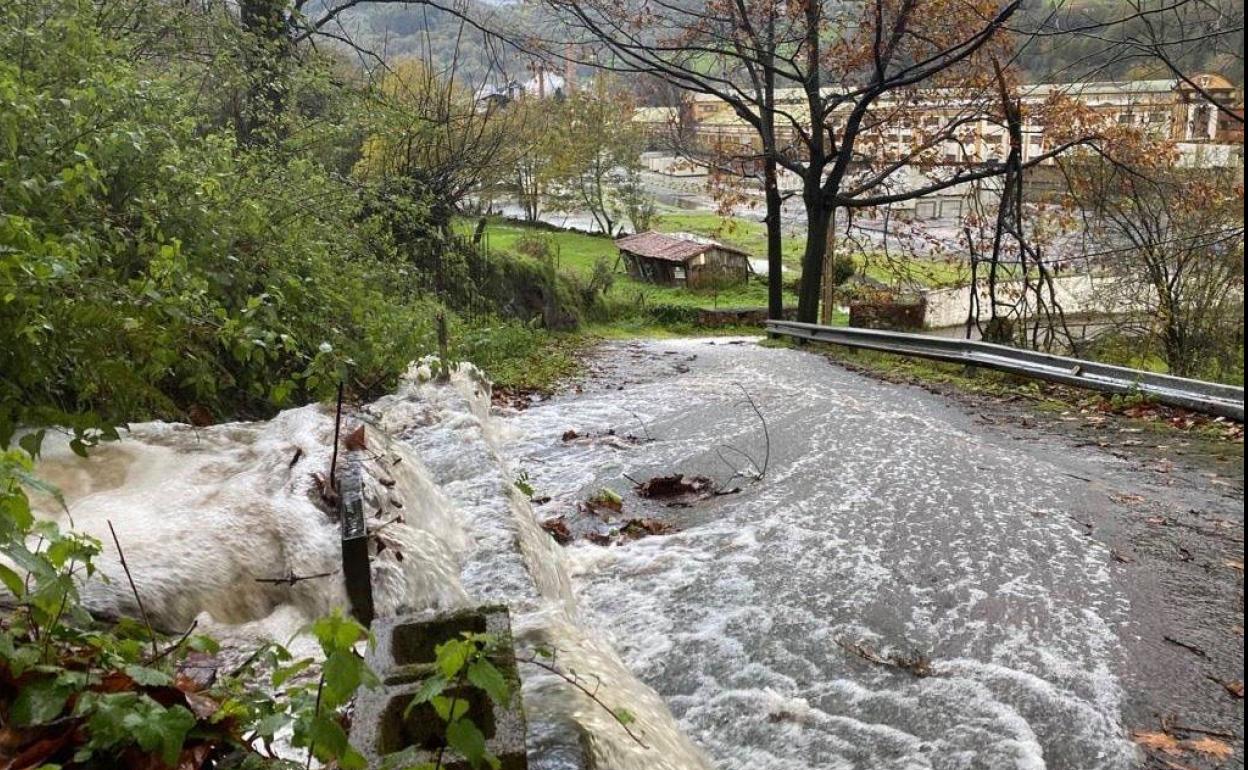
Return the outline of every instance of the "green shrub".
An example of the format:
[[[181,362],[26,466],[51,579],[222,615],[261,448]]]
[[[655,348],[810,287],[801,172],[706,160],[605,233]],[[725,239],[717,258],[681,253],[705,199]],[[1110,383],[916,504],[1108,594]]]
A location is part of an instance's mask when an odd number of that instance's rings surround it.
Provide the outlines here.
[[[410,360],[436,350],[433,316],[444,308],[482,329],[510,328],[499,317],[564,329],[576,325],[582,304],[575,288],[546,261],[486,255],[437,224],[446,217],[416,179],[362,187],[335,171],[349,165],[352,128],[345,120],[360,95],[331,85],[328,75],[309,62],[293,86],[292,104],[315,104],[316,115],[290,110],[289,140],[240,147],[230,126],[205,113],[193,83],[222,74],[179,60],[146,62],[133,58],[131,41],[85,0],[20,1],[0,7],[0,339],[0,446],[7,446],[18,427],[65,426],[77,435],[76,449],[115,435],[110,426],[147,418],[184,420],[192,408],[220,418],[264,416],[283,406],[328,397],[340,380],[364,395],[391,385]],[[498,351],[514,349],[514,340],[501,339]]]
[[[653,321],[657,323],[666,325],[691,324],[697,321],[700,311],[699,307],[688,305],[657,304],[646,307],[645,315]]]

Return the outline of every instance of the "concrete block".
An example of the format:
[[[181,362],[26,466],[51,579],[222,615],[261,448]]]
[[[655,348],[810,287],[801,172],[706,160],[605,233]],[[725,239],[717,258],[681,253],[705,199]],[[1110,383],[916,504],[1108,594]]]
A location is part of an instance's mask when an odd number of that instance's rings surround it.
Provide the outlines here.
[[[515,670],[515,664],[508,610],[504,605],[490,605],[445,613],[427,612],[379,619],[372,625],[376,643],[368,659],[369,664],[387,684],[398,684],[424,678],[425,671],[436,662],[436,646],[447,640],[461,637],[463,633],[489,633],[500,640],[499,653],[502,661],[494,661],[506,675],[506,669]]]
[[[372,626],[377,642],[367,661],[384,683],[381,689],[359,693],[351,730],[351,742],[368,758],[370,767],[379,767],[387,756],[410,748],[416,750],[416,764],[434,761],[443,749],[445,724],[429,704],[418,704],[408,713],[414,695],[426,678],[435,674],[436,646],[465,632],[495,634],[500,641],[497,653],[490,659],[512,686],[512,700],[506,707],[492,702],[486,693],[469,686],[446,691],[469,704],[468,718],[485,734],[487,750],[499,758],[502,770],[527,770],[526,730],[507,609],[499,605],[446,613],[427,613],[380,619]],[[444,770],[470,770],[467,759],[446,748],[441,763]]]

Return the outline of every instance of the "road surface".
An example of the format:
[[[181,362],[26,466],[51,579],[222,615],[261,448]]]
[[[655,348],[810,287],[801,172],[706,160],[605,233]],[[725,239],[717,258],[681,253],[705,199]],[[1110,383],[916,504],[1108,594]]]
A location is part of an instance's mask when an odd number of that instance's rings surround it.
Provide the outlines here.
[[[1065,437],[1019,427],[1013,416],[984,412],[911,386],[883,383],[844,369],[813,353],[724,339],[609,343],[593,357],[588,378],[571,392],[510,416],[508,449],[544,503],[538,515],[577,518],[576,504],[604,485],[624,494],[624,516],[654,516],[679,531],[608,548],[580,541],[569,545],[575,588],[588,623],[604,630],[636,673],[664,697],[686,731],[722,769],[772,770],[946,768],[1094,770],[1167,765],[1206,768],[1228,746],[1227,766],[1243,766],[1242,703],[1220,684],[1242,681],[1242,463],[1208,467],[1179,458],[1151,455],[1115,454]],[[677,509],[632,495],[630,480],[678,472],[724,480],[747,462],[741,452],[766,465],[766,474],[740,491]],[[1162,731],[1164,717],[1176,743],[1173,754],[1143,751],[1133,733]],[[766,418],[768,440],[742,392],[748,393]]]

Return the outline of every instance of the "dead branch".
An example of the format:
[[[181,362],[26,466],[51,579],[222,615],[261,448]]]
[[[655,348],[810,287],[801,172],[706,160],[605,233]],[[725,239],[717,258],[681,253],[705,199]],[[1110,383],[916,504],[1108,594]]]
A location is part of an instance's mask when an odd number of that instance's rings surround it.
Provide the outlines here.
[[[886,656],[880,654],[870,647],[864,644],[850,642],[842,638],[837,638],[836,643],[848,652],[870,663],[904,670],[919,678],[925,678],[935,674],[930,659],[917,650],[908,655],[890,654]]]
[[[653,442],[654,439],[649,430],[647,425],[637,413],[631,410],[627,410],[639,424],[642,428],[647,442]]]
[[[181,647],[187,640],[197,627],[199,621],[193,620],[190,625],[173,644],[170,645],[164,650],[154,657],[149,659],[147,664],[149,666],[157,661],[166,657]]]
[[[1169,734],[1176,732],[1194,733],[1233,740],[1239,738],[1236,734],[1229,732],[1210,729],[1202,727],[1179,724],[1172,721],[1173,717],[1164,715],[1160,717],[1163,731]]]
[[[110,519],[107,523],[114,543],[118,551],[120,563],[126,576],[141,615],[149,633],[153,658],[159,654],[157,644],[157,635],[151,623],[125,559],[124,553]]]
[[[564,672],[555,665],[539,659],[533,656],[518,656],[516,661],[536,666],[560,678],[577,689],[584,694],[593,702],[609,714],[620,726],[631,739],[644,749],[650,748],[638,735],[631,730],[626,719],[605,703],[597,694],[597,686],[591,691],[575,673]]]
[[[1185,649],[1202,658],[1208,658],[1208,653],[1203,649],[1191,643],[1183,641],[1172,636],[1166,635],[1163,640],[1178,647]]]
[[[338,570],[322,573],[302,576],[295,574],[292,570],[289,574],[283,577],[275,578],[254,578],[255,582],[259,583],[277,585],[287,585],[292,586],[301,581],[309,580],[327,577],[338,574]]]
[[[738,386],[741,390],[747,402],[759,420],[763,431],[765,442],[765,451],[762,466],[758,468],[759,472],[758,479],[761,480],[766,474],[770,460],[771,444],[768,425],[761,411],[752,397],[744,387],[738,383]]]
[[[337,390],[333,445],[330,470],[327,485],[328,490],[336,495],[336,467],[338,455],[344,392],[344,385],[340,380]]]

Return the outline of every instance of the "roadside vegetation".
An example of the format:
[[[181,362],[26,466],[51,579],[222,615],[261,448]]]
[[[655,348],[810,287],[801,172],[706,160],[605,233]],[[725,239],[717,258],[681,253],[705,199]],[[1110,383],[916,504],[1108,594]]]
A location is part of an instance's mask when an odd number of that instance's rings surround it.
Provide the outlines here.
[[[256,0],[179,4],[126,0],[10,0],[0,5],[0,580],[0,765],[24,768],[292,767],[271,749],[277,735],[312,761],[350,770],[364,764],[343,728],[353,692],[376,681],[359,655],[368,631],[337,613],[305,629],[320,643],[321,668],[274,644],[212,684],[189,680],[179,664],[216,644],[190,630],[164,634],[143,620],[90,616],[79,595],[103,544],[37,519],[30,498],[60,499],[35,473],[45,435],[64,432],[81,457],[140,420],[210,423],[267,417],[289,406],[346,397],[363,401],[391,389],[412,361],[431,354],[476,362],[502,388],[542,390],[583,367],[586,346],[597,336],[740,332],[725,311],[797,307],[807,321],[845,322],[835,307],[868,281],[905,289],[960,284],[962,262],[890,258],[852,250],[825,260],[837,210],[864,209],[944,188],[930,180],[898,196],[884,193],[888,174],[857,188],[838,159],[873,149],[870,137],[855,133],[825,144],[819,131],[791,151],[776,145],[774,93],[737,106],[738,114],[757,114],[764,176],[774,182],[780,162],[802,178],[811,228],[777,240],[778,215],[762,223],[660,208],[641,182],[644,134],[630,119],[642,89],[604,72],[549,97],[457,76],[462,37],[478,28],[461,17],[452,52],[387,62],[334,32],[337,14],[358,5]],[[1069,207],[1128,222],[1153,216],[1162,236],[1129,243],[1131,258],[1116,264],[1138,295],[1155,299],[1144,330],[1123,330],[1117,350],[1179,372],[1243,380],[1242,183],[1197,181],[1148,145],[1134,146],[1159,182],[1129,188],[1113,167],[1086,162],[1070,169]],[[714,66],[716,83],[762,65],[770,83],[800,83],[825,119],[834,110],[824,84],[856,81],[862,62],[875,60],[878,84],[848,90],[861,113],[845,126],[858,133],[873,100],[925,80],[984,91],[1010,16],[942,0],[933,6],[903,5],[889,52],[880,50],[885,9],[836,45],[829,8],[810,5],[787,21],[819,71],[777,69],[776,15],[793,15],[799,4],[734,5],[721,61],[677,74],[686,46],[639,47],[600,33],[604,51],[628,47],[642,76],[696,85]],[[641,283],[621,271],[609,236],[648,228],[713,236],[790,270],[698,290]],[[461,706],[435,688],[424,695],[447,723],[446,741],[478,767],[492,765]],[[461,685],[484,659],[487,640],[472,637],[441,648],[442,686]],[[567,0],[550,12],[574,20],[625,15],[618,29],[635,29],[627,4]],[[983,218],[1012,226],[1015,266],[991,252],[993,276],[1028,274],[1027,228],[1003,215]],[[584,212],[606,235],[557,231],[539,224],[545,212]],[[915,377],[1018,391],[1014,384],[960,377],[937,366],[904,364]],[[688,20],[684,6],[667,4],[678,39],[721,34]],[[520,203],[524,224],[477,216],[497,199]],[[770,42],[740,45],[757,12],[770,16]],[[993,317],[1021,317],[1027,303],[992,297]],[[1102,231],[1101,251],[1123,250],[1123,232]],[[1002,325],[1009,340],[1041,347],[1015,327]],[[773,185],[766,205],[776,214],[781,203]],[[867,122],[887,127],[898,116],[881,114]],[[473,51],[472,71],[493,70]],[[1178,254],[1165,247],[1178,239],[1190,245]],[[894,366],[862,357],[883,372]]]
[[[1217,460],[1243,458],[1243,425],[1158,404],[1141,395],[1112,395],[1026,378],[988,369],[820,343],[799,343],[789,340],[772,340],[763,344],[802,348],[820,354],[844,367],[890,382],[913,385],[971,403],[983,420],[1002,420],[1024,428],[1051,427],[1065,433],[1086,433],[1104,447],[1173,450],[1176,439],[1197,444],[1198,454]],[[1140,437],[1156,436],[1151,444]]]

